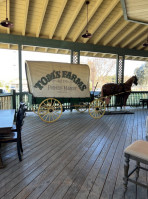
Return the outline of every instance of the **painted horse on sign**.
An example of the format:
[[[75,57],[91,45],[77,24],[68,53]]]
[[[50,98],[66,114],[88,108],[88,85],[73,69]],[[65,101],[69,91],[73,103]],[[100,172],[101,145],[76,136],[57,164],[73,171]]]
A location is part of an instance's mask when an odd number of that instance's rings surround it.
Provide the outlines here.
[[[119,84],[113,83],[108,83],[103,85],[101,91],[101,97],[105,99],[105,100],[107,107],[110,102],[110,100],[113,95],[117,96],[117,99],[122,98],[122,105],[125,106],[126,106],[126,104],[128,97],[129,96],[131,92],[131,88],[133,84],[137,85],[138,83],[138,81],[137,76],[133,76],[124,83]]]

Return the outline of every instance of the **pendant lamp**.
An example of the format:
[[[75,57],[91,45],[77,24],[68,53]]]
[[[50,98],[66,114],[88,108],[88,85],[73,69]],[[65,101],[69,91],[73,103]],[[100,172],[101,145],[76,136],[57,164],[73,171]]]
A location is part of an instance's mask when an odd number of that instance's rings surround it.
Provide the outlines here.
[[[148,47],[148,33],[147,36],[147,40],[146,41],[143,45],[144,47]]]
[[[88,7],[89,1],[86,1],[87,11],[87,19],[86,32],[81,36],[84,38],[89,38],[93,35],[92,34],[88,32]]]
[[[0,24],[4,27],[6,27],[11,28],[13,25],[13,23],[8,20],[7,13],[7,0],[6,1],[6,19],[2,21],[1,22]]]

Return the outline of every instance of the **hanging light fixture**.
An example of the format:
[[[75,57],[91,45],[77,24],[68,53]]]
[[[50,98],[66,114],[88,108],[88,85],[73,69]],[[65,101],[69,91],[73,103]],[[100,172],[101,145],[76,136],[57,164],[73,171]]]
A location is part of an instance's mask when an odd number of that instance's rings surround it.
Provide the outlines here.
[[[1,22],[0,24],[4,27],[6,27],[11,28],[13,25],[13,23],[8,20],[7,13],[7,0],[6,1],[6,19]]]
[[[81,36],[84,38],[89,38],[93,35],[92,34],[88,32],[88,7],[89,1],[86,1],[87,9],[87,19],[86,32]]]
[[[147,40],[146,41],[143,45],[144,47],[148,47],[148,33],[147,36]]]

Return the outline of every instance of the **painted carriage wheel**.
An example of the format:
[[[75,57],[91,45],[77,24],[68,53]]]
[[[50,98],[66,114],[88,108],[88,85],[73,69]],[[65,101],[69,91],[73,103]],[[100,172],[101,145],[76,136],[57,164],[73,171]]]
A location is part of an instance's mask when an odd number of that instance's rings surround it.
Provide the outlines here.
[[[61,115],[63,110],[62,109],[62,104],[57,99],[53,98],[50,98],[46,99],[40,103],[38,111],[38,114],[42,121],[43,120],[45,122],[52,123],[50,122],[54,122],[59,119]]]
[[[86,111],[87,109],[87,104],[82,102],[77,105],[75,105],[75,108],[78,112],[82,113]]]
[[[41,115],[42,113],[42,109],[41,111],[42,108],[39,110],[39,107],[34,107],[32,104],[32,110],[34,113],[38,115],[38,112],[40,112]]]
[[[98,119],[102,117],[105,113],[105,108],[106,110],[105,103],[105,102],[99,99],[96,99],[92,101],[89,106],[89,112],[90,116],[96,119]]]

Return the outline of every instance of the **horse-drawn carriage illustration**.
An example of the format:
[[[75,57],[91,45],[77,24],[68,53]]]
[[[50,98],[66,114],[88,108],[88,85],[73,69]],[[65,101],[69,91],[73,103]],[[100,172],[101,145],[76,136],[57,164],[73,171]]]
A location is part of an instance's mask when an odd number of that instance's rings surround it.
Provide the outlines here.
[[[29,91],[32,96],[32,104],[38,104],[37,110],[34,110],[39,116],[42,120],[49,123],[58,120],[62,114],[63,111],[67,109],[75,109],[80,112],[84,112],[88,109],[90,116],[96,119],[100,118],[104,115],[105,111],[105,102],[98,98],[95,98],[94,93],[90,95],[89,86],[89,82],[90,70],[88,65],[80,64],[74,64],[53,62],[33,61],[26,61],[26,73]]]

